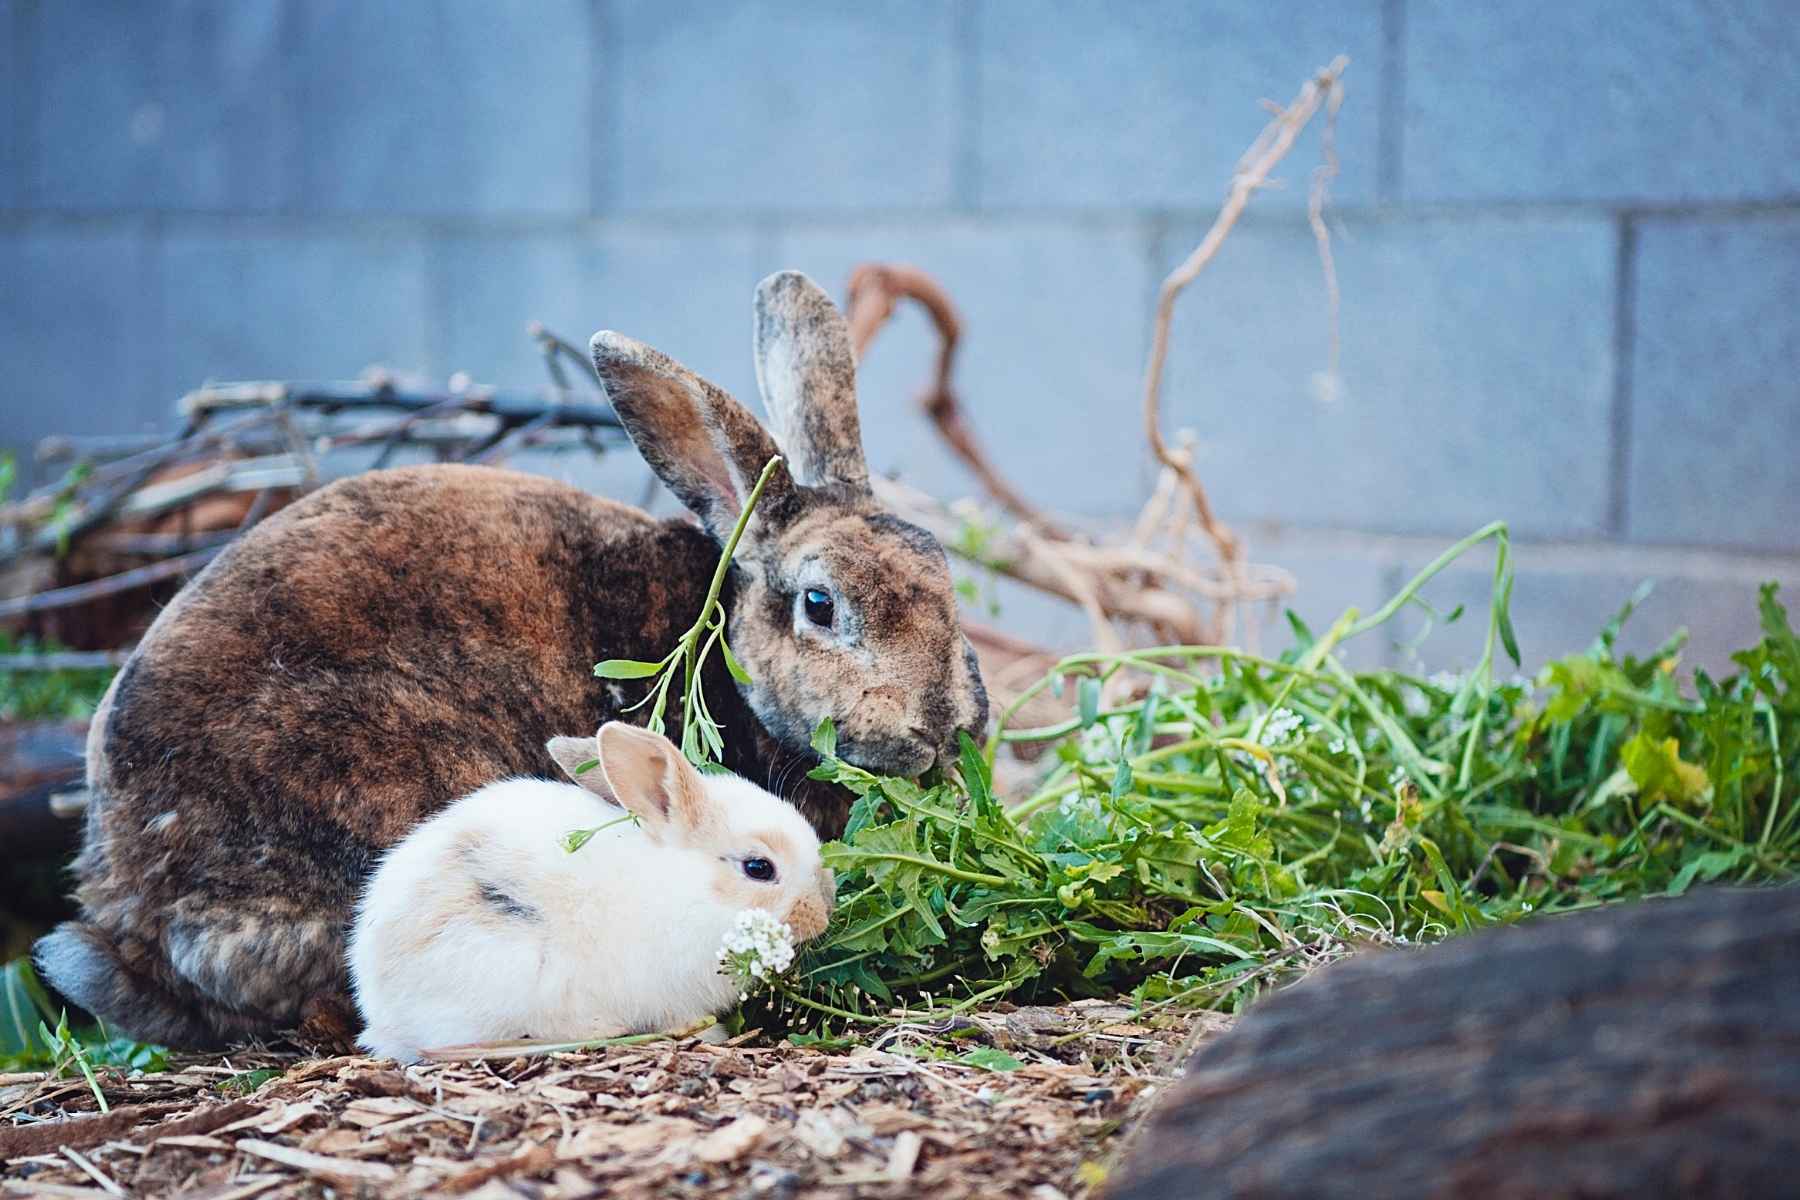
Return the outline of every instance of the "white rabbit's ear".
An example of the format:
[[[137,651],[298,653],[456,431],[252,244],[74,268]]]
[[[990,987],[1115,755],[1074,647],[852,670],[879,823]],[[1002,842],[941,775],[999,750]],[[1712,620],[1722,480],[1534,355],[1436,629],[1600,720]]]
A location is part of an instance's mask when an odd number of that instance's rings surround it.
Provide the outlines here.
[[[657,841],[688,842],[705,823],[709,804],[702,776],[666,737],[616,720],[603,725],[598,736],[602,771],[616,801],[639,818],[640,825]]]
[[[728,394],[657,350],[620,334],[602,330],[593,336],[590,345],[596,372],[623,427],[657,476],[721,540],[729,534],[753,485],[768,461],[779,453],[776,442],[751,413]],[[765,492],[757,516],[768,513],[782,490],[791,486],[783,468],[778,468]]]
[[[755,301],[755,359],[758,383],[775,437],[787,455],[792,476],[804,486],[843,485],[862,491],[868,490],[868,472],[862,448],[855,390],[855,360],[846,321],[822,289],[800,272],[786,271],[769,276],[758,285]]]
[[[572,781],[586,789],[609,800],[614,800],[598,761],[599,745],[597,738],[555,737],[546,742],[546,749],[560,768]]]

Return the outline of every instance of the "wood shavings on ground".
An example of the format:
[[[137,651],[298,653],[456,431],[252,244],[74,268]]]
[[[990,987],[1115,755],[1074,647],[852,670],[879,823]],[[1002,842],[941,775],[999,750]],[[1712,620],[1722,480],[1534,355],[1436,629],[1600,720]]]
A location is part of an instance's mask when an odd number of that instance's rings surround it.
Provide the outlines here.
[[[210,1059],[183,1059],[167,1074],[101,1077],[112,1112],[100,1115],[85,1081],[28,1074],[0,1078],[0,1196],[145,1197],[435,1196],[568,1198],[600,1195],[773,1196],[1075,1197],[1093,1189],[1160,1087],[1169,1082],[1197,1039],[1224,1028],[1229,1020],[1210,1013],[1141,1014],[1127,1006],[1091,1000],[1055,1007],[997,1007],[936,1026],[896,1025],[866,1043],[829,1048],[771,1043],[753,1033],[716,1046],[692,1040],[491,1061],[425,1064],[408,1068],[360,1056],[314,1057],[264,1050]]]

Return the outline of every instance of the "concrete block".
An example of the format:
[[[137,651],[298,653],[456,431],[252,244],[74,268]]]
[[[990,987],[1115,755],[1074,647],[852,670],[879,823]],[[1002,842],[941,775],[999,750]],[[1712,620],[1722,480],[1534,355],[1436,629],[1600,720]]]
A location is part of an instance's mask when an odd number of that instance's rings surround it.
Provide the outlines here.
[[[548,381],[535,341],[526,336],[526,324],[536,319],[585,352],[590,336],[601,327],[616,330],[660,348],[757,409],[751,348],[753,295],[756,282],[750,233],[745,228],[685,229],[615,223],[566,233],[484,234],[448,237],[437,248],[441,282],[434,290],[444,314],[439,319],[451,369],[465,369],[477,380],[510,386],[539,387]]]
[[[266,210],[284,207],[296,199],[299,181],[293,78],[284,55],[284,8],[275,0],[189,0],[154,6],[118,0],[33,5],[35,201],[38,205],[82,209],[146,208]]]
[[[173,423],[173,399],[157,390],[154,265],[147,238],[135,225],[58,227],[34,223],[0,229],[0,326],[0,357],[8,366],[0,388],[0,447],[13,451],[27,481],[34,477],[30,461],[38,440],[53,433],[119,434],[156,431]]]
[[[1409,201],[1512,200],[1686,202],[1791,197],[1800,191],[1800,158],[1793,153],[1793,128],[1800,119],[1800,77],[1786,67],[1800,54],[1800,27],[1791,0],[1737,0],[1724,6],[1700,0],[1667,0],[1650,5],[1629,0],[1523,0],[1497,5],[1472,5],[1451,0],[1410,0],[1404,8],[1404,198]]]
[[[1164,395],[1165,426],[1198,431],[1197,464],[1219,508],[1234,516],[1369,531],[1460,534],[1500,517],[1517,532],[1572,536],[1599,532],[1608,516],[1615,236],[1607,222],[1584,218],[1461,217],[1352,220],[1339,223],[1333,246],[1341,293],[1341,370],[1331,382],[1329,309],[1315,242],[1302,220],[1245,223],[1178,302]],[[1166,241],[1159,262],[1172,266],[1194,246],[1202,230],[1188,227]]]
[[[1288,101],[1309,76],[1341,52],[1353,57],[1337,134],[1343,169],[1333,191],[1344,200],[1370,201],[1376,188],[1382,61],[1382,4],[1377,0],[1311,0],[1277,7],[1239,4],[1223,0],[1170,0],[1100,8],[1070,0],[986,0],[977,15],[977,197],[983,207],[1213,207],[1226,190],[1237,161],[1269,118],[1258,100]],[[1317,128],[1297,146],[1279,174],[1288,186],[1258,198],[1263,205],[1304,206],[1312,169],[1320,160]]]
[[[1629,534],[1634,540],[1800,550],[1800,389],[1794,367],[1800,359],[1800,219],[1730,220],[1656,220],[1643,222],[1638,236],[1627,515]]]
[[[840,209],[859,206],[894,208],[944,205],[950,201],[954,138],[953,13],[949,0],[868,0],[856,5],[758,0],[725,8],[682,0],[608,0],[605,8],[613,76],[607,83],[617,152],[605,168],[612,202],[622,209]]]
[[[187,230],[168,233],[162,248],[164,351],[170,385],[182,391],[210,379],[349,379],[375,363],[402,371],[432,370],[427,341],[427,289],[424,245],[418,237],[403,232],[378,230],[364,233],[302,233],[252,227],[226,230]]]
[[[585,212],[589,206],[592,130],[593,12],[585,0],[490,0],[484,3],[368,4],[348,0],[311,0],[295,9],[298,45],[294,69],[304,83],[306,208],[334,212],[464,214]]]
[[[1137,225],[1111,222],[1009,221],[1003,229],[972,222],[873,225],[825,230],[812,227],[784,229],[764,267],[804,269],[842,302],[850,269],[863,261],[909,261],[936,275],[960,310],[965,325],[955,379],[971,423],[993,462],[1024,494],[1051,510],[1094,516],[1133,514],[1148,495],[1147,450],[1136,414],[1151,292],[1144,252],[1147,236]],[[877,337],[859,369],[862,428],[869,464],[945,498],[971,494],[977,485],[943,445],[915,401],[935,362],[937,340],[922,313],[910,305]]]

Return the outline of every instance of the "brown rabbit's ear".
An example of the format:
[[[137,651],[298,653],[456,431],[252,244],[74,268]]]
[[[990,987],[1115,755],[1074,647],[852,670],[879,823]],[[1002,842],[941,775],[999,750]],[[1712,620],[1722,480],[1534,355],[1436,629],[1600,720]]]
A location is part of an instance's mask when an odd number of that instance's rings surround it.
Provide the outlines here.
[[[793,478],[809,486],[836,484],[867,491],[869,475],[862,448],[855,390],[855,360],[846,321],[823,290],[800,272],[786,271],[769,276],[758,285],[755,301],[755,359],[758,383],[775,437],[786,453]]]
[[[563,772],[576,784],[609,800],[614,800],[598,761],[598,739],[593,737],[555,737],[546,742],[546,749]]]
[[[640,825],[657,841],[687,841],[705,822],[709,804],[701,775],[667,738],[642,728],[617,721],[603,725],[598,736],[602,772],[615,800],[639,818]]]
[[[732,528],[753,485],[768,461],[779,453],[776,442],[750,412],[728,394],[655,349],[612,331],[599,331],[590,341],[595,370],[621,423],[655,473],[696,516],[721,540]],[[765,491],[765,501],[771,501],[789,482],[779,468]]]

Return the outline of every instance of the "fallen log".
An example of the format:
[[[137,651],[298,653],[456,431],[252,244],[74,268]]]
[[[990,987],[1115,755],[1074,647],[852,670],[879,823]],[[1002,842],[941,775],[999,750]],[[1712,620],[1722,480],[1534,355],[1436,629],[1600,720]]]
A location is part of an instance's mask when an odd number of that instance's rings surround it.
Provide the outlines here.
[[[1418,951],[1372,951],[1331,967],[1266,1000],[1199,1053],[1132,1146],[1109,1193],[1113,1200],[1265,1195],[1720,1196],[1792,1194],[1800,1135],[1800,888],[1706,893],[1536,921]]]
[[[73,848],[81,823],[56,814],[52,798],[71,790],[80,790],[84,774],[86,725],[81,722],[35,722],[19,724],[0,724],[0,843],[8,854],[20,857],[62,855]]]

